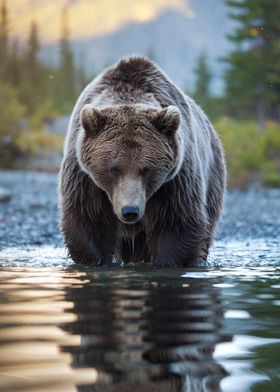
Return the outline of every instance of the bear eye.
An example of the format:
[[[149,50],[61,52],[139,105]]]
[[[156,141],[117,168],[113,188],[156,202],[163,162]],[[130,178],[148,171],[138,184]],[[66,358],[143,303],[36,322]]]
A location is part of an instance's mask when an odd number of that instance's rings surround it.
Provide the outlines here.
[[[119,175],[120,173],[120,172],[119,168],[115,167],[112,167],[110,170],[112,175],[115,177]]]
[[[143,176],[147,175],[149,171],[149,168],[147,167],[145,167],[143,168],[139,171],[139,173],[142,177]]]

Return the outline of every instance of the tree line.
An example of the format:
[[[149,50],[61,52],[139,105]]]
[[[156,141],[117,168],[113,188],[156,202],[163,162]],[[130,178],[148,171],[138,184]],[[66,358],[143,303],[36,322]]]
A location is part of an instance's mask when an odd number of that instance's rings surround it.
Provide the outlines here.
[[[225,114],[233,118],[241,120],[250,118],[256,120],[261,128],[265,128],[265,122],[269,119],[279,122],[280,118],[280,43],[280,0],[225,0],[229,11],[229,17],[236,21],[236,26],[234,30],[227,38],[236,46],[226,58],[221,59],[226,65],[226,71],[224,77],[225,91],[222,97],[213,97],[210,90],[211,78],[211,73],[206,54],[202,53],[199,57],[195,71],[196,79],[194,98],[214,117]],[[59,65],[55,67],[51,65],[47,65],[39,59],[40,44],[38,26],[35,20],[31,22],[29,36],[25,44],[10,36],[8,11],[6,1],[2,0],[0,20],[0,81],[2,88],[18,99],[27,116],[37,113],[52,112],[56,114],[70,112],[76,97],[86,83],[86,77],[83,69],[76,69],[69,41],[69,29],[66,7],[61,12],[61,35],[59,43]]]
[[[228,14],[236,23],[235,29],[227,38],[233,43],[235,47],[226,58],[221,59],[226,65],[226,71],[224,76],[225,88],[224,95],[218,99],[213,98],[210,93],[211,73],[206,54],[202,53],[199,58],[195,71],[196,77],[196,83],[194,95],[199,103],[214,116],[225,114],[232,118],[239,120],[255,120],[263,130],[267,120],[280,121],[280,17],[280,0],[225,0],[228,7]]]
[[[19,102],[19,106],[24,110],[27,117],[31,116],[35,113],[44,112],[57,114],[70,112],[78,93],[87,81],[83,69],[76,67],[74,61],[69,41],[69,33],[67,9],[65,7],[61,12],[61,35],[59,43],[59,63],[57,67],[49,65],[39,59],[40,45],[38,26],[35,20],[31,22],[27,42],[21,42],[16,38],[11,37],[9,25],[9,16],[7,3],[3,0],[1,5],[0,26],[0,82],[3,90],[5,90],[7,97],[12,95]],[[4,96],[0,98],[5,102]]]
[[[226,38],[233,43],[233,48],[227,57],[220,59],[225,65],[224,83],[225,87],[222,96],[214,96],[211,89],[212,76],[206,53],[201,53],[194,71],[196,83],[192,95],[214,122],[220,133],[227,150],[229,168],[233,167],[232,162],[241,162],[248,172],[261,170],[269,176],[269,183],[280,184],[280,163],[279,159],[280,139],[279,125],[280,117],[280,0],[225,0],[228,8],[229,15],[236,23],[232,33]],[[56,66],[48,64],[39,58],[41,46],[39,30],[35,19],[31,22],[28,36],[26,42],[20,41],[10,33],[9,12],[6,1],[2,0],[0,14],[0,165],[9,167],[13,166],[15,156],[22,154],[27,156],[32,152],[36,153],[43,149],[61,145],[61,141],[55,141],[53,136],[42,132],[42,122],[62,114],[69,114],[72,110],[76,98],[87,82],[84,70],[76,66],[70,44],[67,8],[61,9],[61,34],[59,42],[59,62]],[[241,138],[248,151],[251,145],[250,159],[246,156],[246,162],[241,161],[244,151],[240,148]],[[232,171],[236,177],[241,168]],[[266,130],[260,138],[259,129]],[[149,56],[153,57],[154,53],[150,49]],[[225,118],[233,121],[224,123]]]

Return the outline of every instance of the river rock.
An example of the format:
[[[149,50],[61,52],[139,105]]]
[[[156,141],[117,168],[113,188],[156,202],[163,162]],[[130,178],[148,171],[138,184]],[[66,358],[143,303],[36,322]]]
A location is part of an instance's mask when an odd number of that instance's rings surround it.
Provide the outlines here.
[[[6,202],[10,201],[11,197],[12,197],[11,193],[8,189],[2,188],[0,186],[0,202]]]

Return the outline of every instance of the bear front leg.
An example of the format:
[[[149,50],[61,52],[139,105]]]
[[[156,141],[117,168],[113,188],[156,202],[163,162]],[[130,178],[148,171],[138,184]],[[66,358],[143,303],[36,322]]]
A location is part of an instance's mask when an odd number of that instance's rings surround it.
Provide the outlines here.
[[[113,255],[113,239],[103,234],[102,239],[100,234],[103,230],[96,224],[92,224],[83,216],[81,212],[74,208],[64,211],[61,227],[64,238],[64,241],[68,251],[69,255],[74,262],[90,265],[100,265],[104,264],[108,265],[111,264]]]
[[[178,232],[170,230],[160,234],[157,238],[152,240],[151,249],[153,264],[158,267],[188,267],[197,266],[201,262],[203,251],[203,246],[204,242],[202,238],[203,228],[197,237],[197,232],[193,230],[189,230]]]

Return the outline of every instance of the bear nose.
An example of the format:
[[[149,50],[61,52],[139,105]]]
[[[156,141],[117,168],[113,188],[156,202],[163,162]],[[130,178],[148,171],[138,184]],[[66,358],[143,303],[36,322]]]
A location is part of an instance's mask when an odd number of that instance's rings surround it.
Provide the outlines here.
[[[135,206],[126,206],[122,208],[121,213],[122,211],[122,216],[125,220],[129,222],[134,221],[138,218],[139,212],[139,207]]]

